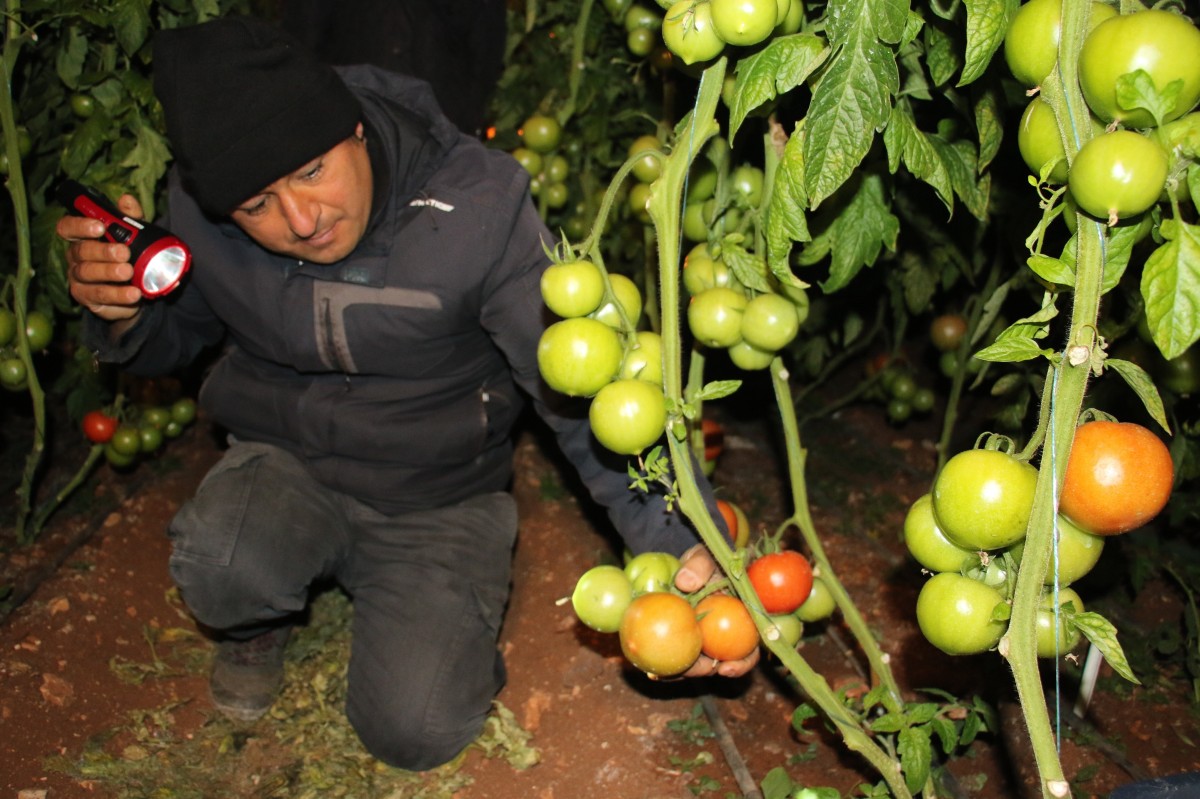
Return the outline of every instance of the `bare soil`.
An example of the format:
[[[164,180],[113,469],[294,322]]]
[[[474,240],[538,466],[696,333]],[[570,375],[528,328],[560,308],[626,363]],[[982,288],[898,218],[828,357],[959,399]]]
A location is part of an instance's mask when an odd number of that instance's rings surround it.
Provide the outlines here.
[[[58,519],[36,549],[8,552],[3,579],[10,585],[37,584],[0,625],[0,798],[244,796],[483,797],[490,799],[594,797],[642,798],[751,796],[768,771],[782,766],[797,782],[848,792],[877,778],[818,720],[793,730],[791,715],[802,698],[769,658],[748,678],[652,682],[623,662],[616,638],[584,629],[564,603],[580,573],[599,562],[620,558],[612,537],[536,430],[521,435],[514,488],[522,514],[512,598],[501,642],[510,672],[489,732],[457,761],[433,772],[404,776],[371,761],[342,724],[336,699],[346,610],[335,596],[314,612],[313,631],[289,650],[289,689],[275,713],[242,729],[216,718],[207,695],[205,675],[210,649],[173,592],[167,572],[166,524],[220,453],[216,435],[202,421],[170,449],[172,468],[144,464],[130,475],[103,470],[87,490],[92,510]],[[916,423],[900,430],[885,426],[874,409],[861,409],[812,426],[808,483],[814,512],[838,575],[884,641],[901,686],[938,688],[964,698],[977,695],[997,708],[1004,722],[950,762],[947,795],[988,799],[1029,796],[1036,779],[1004,663],[994,655],[952,659],[927,646],[914,624],[913,607],[922,576],[905,554],[898,535],[906,506],[927,489],[934,465],[933,430]],[[1200,770],[1200,725],[1183,676],[1163,670],[1143,675],[1144,688],[1124,685],[1106,668],[1085,720],[1071,714],[1079,668],[1066,662],[1058,675],[1063,760],[1077,797],[1101,796],[1136,779]],[[713,480],[720,493],[741,505],[759,529],[772,530],[786,515],[773,432],[753,411],[725,416],[726,449]],[[800,651],[836,688],[852,693],[868,683],[846,632],[834,621],[808,627]],[[1133,624],[1151,626],[1178,616],[1181,599],[1169,586],[1150,585],[1126,611]]]

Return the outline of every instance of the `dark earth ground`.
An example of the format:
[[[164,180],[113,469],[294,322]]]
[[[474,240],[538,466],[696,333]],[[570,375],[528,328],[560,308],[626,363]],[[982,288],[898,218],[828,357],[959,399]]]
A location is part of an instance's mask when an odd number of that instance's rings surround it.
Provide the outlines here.
[[[858,783],[877,779],[818,721],[795,733],[789,721],[800,696],[769,661],[741,681],[650,682],[623,661],[615,637],[591,633],[576,622],[566,598],[580,573],[618,551],[536,430],[520,437],[515,488],[522,514],[512,598],[502,638],[510,676],[484,737],[453,764],[417,775],[385,768],[365,755],[342,719],[339,705],[349,605],[334,591],[318,597],[311,622],[289,648],[288,687],[272,714],[252,726],[237,728],[214,715],[204,685],[210,651],[173,592],[166,571],[165,525],[218,456],[217,436],[202,421],[158,460],[121,475],[104,468],[84,490],[87,509],[57,518],[35,549],[7,553],[0,578],[22,600],[0,624],[0,799],[66,799],[70,797],[484,797],[496,799],[723,797],[748,795],[769,770],[782,766],[797,782],[851,792]],[[907,504],[927,490],[935,461],[931,423],[888,428],[875,408],[863,407],[811,426],[809,484],[817,524],[839,577],[883,639],[902,687],[937,687],[965,699],[978,694],[998,708],[1004,723],[950,763],[950,796],[993,798],[1032,796],[1028,786],[1035,777],[1005,664],[994,654],[952,659],[927,646],[914,624],[913,609],[922,574],[905,556],[898,534]],[[1132,780],[1200,769],[1200,724],[1185,675],[1165,665],[1140,674],[1144,687],[1128,687],[1105,666],[1086,720],[1072,717],[1079,667],[1065,662],[1060,673],[1062,758],[1077,797],[1103,796]],[[742,505],[758,529],[772,530],[785,516],[773,445],[776,436],[753,411],[725,415],[726,449],[713,480],[720,494]],[[863,690],[862,666],[847,646],[850,634],[833,622],[808,626],[800,651],[838,690]],[[1128,629],[1148,628],[1179,617],[1182,597],[1169,586],[1151,584],[1122,609]],[[1103,562],[1121,568],[1119,551],[1113,547]]]

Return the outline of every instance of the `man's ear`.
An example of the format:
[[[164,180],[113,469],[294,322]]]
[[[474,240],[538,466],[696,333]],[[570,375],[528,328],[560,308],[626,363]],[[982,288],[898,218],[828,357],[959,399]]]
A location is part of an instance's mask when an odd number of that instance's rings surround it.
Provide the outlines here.
[[[357,123],[355,130],[354,135],[357,140],[361,142],[365,141],[365,133],[363,124],[361,121]]]

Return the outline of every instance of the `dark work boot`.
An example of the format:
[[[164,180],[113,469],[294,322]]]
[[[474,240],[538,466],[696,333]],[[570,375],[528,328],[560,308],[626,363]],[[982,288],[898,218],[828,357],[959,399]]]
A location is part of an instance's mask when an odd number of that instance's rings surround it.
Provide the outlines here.
[[[252,722],[264,715],[274,701],[282,684],[284,651],[292,629],[291,625],[285,625],[246,640],[225,639],[218,641],[210,678],[210,694],[215,707],[225,716],[235,721]]]

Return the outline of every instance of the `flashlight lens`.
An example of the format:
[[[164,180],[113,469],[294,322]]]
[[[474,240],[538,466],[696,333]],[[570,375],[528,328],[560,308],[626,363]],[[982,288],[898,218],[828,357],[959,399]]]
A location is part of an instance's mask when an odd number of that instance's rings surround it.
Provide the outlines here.
[[[142,277],[143,291],[149,294],[159,294],[170,290],[179,280],[186,266],[187,260],[187,252],[180,246],[169,246],[153,256],[148,262]]]

